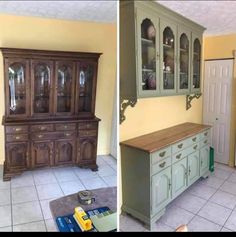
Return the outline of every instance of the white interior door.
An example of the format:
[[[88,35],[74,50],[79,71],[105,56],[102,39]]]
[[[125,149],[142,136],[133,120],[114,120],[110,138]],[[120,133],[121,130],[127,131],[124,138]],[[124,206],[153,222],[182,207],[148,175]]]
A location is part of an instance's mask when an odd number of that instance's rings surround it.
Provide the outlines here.
[[[211,145],[214,149],[215,161],[226,164],[228,164],[229,159],[230,141],[230,129],[231,107],[231,96],[233,73],[233,60],[227,59],[228,60],[223,60],[205,61],[205,70],[203,100],[203,120],[204,124],[212,125],[211,136]]]

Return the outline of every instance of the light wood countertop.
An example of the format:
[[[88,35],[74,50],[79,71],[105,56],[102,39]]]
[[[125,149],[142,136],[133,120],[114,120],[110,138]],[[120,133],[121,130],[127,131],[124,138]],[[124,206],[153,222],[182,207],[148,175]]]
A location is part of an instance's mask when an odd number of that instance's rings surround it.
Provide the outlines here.
[[[202,132],[210,128],[211,128],[211,126],[202,124],[188,123],[184,123],[175,126],[164,129],[148,134],[144,135],[131,139],[121,142],[120,145],[128,146],[142,150],[151,153],[160,149],[178,142],[187,138],[193,136],[198,133]]]

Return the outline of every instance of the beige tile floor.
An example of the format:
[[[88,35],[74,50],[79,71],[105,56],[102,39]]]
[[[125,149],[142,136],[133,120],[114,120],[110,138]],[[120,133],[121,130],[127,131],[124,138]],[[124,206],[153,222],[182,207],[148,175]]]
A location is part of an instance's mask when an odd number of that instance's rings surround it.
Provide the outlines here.
[[[14,178],[8,182],[4,182],[0,179],[0,231],[57,231],[56,227],[49,208],[49,202],[62,196],[71,194],[86,189],[92,189],[117,185],[116,178],[116,171],[117,169],[116,160],[110,156],[98,156],[97,161],[99,168],[99,172],[93,172],[89,169],[83,169],[76,167],[52,168],[43,169],[32,171],[28,171]],[[0,174],[2,178],[2,166],[0,166]]]
[[[228,167],[228,166],[216,163],[215,172],[210,175],[207,179],[201,179],[190,187],[172,202],[167,206],[165,214],[157,221],[155,226],[154,231],[168,231],[166,232],[174,231],[180,224],[186,224],[189,231],[204,231],[220,232],[218,231],[231,232],[236,231],[236,169]],[[140,221],[124,213],[120,217],[120,231],[148,231]]]

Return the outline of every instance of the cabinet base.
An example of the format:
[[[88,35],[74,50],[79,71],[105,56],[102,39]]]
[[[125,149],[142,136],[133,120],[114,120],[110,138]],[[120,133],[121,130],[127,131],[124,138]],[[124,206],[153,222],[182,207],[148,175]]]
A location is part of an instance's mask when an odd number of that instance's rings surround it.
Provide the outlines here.
[[[78,167],[83,168],[88,168],[95,172],[96,171],[98,171],[98,165],[96,164],[82,164],[78,165]]]
[[[93,172],[98,171],[98,165],[96,164],[83,164],[79,165],[75,164],[71,164],[55,166],[48,166],[31,169],[30,168],[23,170],[21,170],[8,171],[7,172],[5,163],[4,161],[3,172],[3,181],[10,181],[12,177],[14,177],[20,175],[25,172],[28,171],[36,170],[40,169],[49,168],[66,167],[73,166],[77,165],[78,167],[91,169]]]
[[[143,215],[137,211],[124,205],[122,205],[122,213],[125,213],[139,220],[144,223],[145,226],[148,230],[153,231],[155,230],[155,224],[158,219],[160,219],[161,216],[164,215],[166,209],[164,208],[161,210],[156,214],[153,217],[149,218],[148,217]]]
[[[204,180],[205,179],[208,178],[209,174],[209,172],[207,172],[201,176]]]

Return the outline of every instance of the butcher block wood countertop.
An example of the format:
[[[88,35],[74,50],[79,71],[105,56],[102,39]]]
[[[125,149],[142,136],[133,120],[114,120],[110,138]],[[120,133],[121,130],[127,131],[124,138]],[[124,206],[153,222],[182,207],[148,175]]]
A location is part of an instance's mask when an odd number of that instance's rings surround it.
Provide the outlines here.
[[[207,125],[191,123],[184,123],[178,125],[161,130],[148,134],[144,135],[131,139],[121,142],[120,145],[122,145],[135,148],[151,153],[178,142],[194,135],[202,132],[212,127],[208,125]]]

